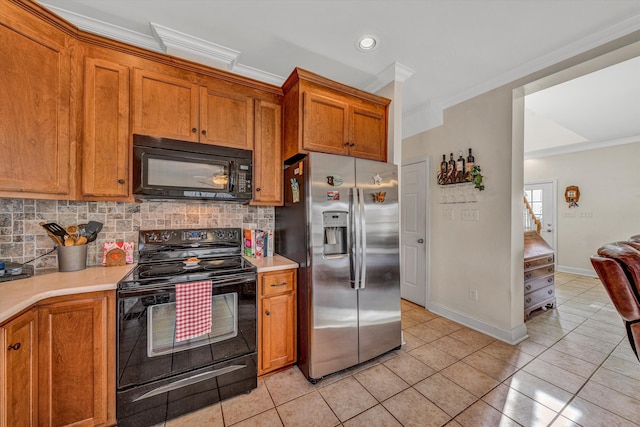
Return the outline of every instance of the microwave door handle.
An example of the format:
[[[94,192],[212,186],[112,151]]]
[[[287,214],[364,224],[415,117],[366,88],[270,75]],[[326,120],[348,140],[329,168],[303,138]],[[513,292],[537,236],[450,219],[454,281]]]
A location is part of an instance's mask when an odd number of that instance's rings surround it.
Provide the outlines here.
[[[235,168],[235,162],[231,161],[229,165],[228,175],[229,177],[229,186],[228,191],[229,193],[233,193],[235,186],[235,172],[234,174]]]

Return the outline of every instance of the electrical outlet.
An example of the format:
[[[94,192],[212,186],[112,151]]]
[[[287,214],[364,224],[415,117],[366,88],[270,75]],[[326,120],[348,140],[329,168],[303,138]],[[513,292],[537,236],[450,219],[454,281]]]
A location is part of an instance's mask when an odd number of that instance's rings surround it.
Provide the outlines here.
[[[476,289],[471,289],[470,287],[469,292],[469,297],[471,300],[478,301],[478,290]]]

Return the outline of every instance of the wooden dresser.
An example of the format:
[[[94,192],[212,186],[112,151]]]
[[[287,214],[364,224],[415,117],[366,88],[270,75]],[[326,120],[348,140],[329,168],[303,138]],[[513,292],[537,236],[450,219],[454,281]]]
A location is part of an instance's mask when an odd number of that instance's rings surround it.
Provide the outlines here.
[[[541,236],[534,231],[525,232],[524,249],[524,316],[526,321],[532,311],[539,308],[556,307],[554,270],[554,251],[544,240]]]

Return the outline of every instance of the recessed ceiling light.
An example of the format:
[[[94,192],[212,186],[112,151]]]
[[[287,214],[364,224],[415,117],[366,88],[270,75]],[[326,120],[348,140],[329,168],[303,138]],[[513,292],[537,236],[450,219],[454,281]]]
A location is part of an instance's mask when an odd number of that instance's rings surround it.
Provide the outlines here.
[[[364,51],[370,51],[374,49],[377,45],[377,37],[372,35],[365,35],[358,40],[357,46],[359,50]]]

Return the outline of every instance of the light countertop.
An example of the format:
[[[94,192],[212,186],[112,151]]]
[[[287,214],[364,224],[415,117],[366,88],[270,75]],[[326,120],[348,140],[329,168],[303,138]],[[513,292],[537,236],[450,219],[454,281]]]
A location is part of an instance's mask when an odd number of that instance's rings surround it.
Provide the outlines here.
[[[293,269],[298,268],[299,264],[280,255],[277,254],[271,257],[257,258],[244,257],[245,259],[256,267],[258,273],[280,270],[289,269]]]
[[[116,267],[92,266],[85,269],[73,272],[59,272],[37,275],[29,278],[4,282],[0,282],[0,323],[41,300],[56,296],[117,289],[117,283],[137,264],[127,264],[126,266]],[[274,255],[273,257],[259,258],[244,258],[256,267],[259,273],[269,271],[297,268],[299,264],[279,255]]]
[[[114,267],[92,266],[82,270],[71,272],[58,272],[32,276],[28,278],[4,282],[0,282],[0,323],[41,300],[56,296],[117,289],[117,284],[136,264],[128,264],[124,266]]]

